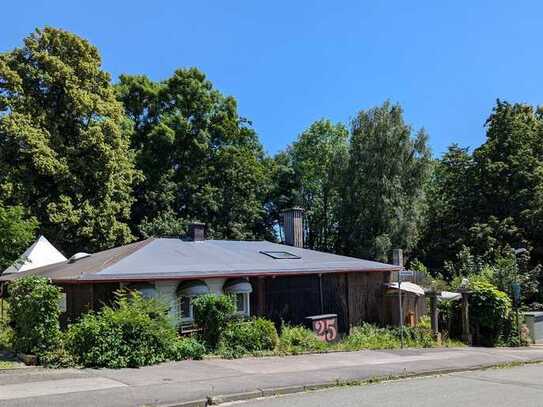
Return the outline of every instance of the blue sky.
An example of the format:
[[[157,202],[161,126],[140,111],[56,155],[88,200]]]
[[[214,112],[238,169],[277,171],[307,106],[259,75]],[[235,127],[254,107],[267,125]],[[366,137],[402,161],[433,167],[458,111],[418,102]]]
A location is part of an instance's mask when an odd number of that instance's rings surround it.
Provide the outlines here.
[[[346,123],[358,112],[389,99],[404,106],[406,120],[416,128],[425,127],[429,133],[432,149],[437,156],[452,142],[476,148],[484,139],[484,122],[497,98],[533,104],[543,104],[543,51],[541,32],[543,25],[543,2],[534,0],[515,1],[442,1],[428,0],[406,1],[253,1],[109,0],[7,1],[2,7],[4,17],[0,26],[0,51],[6,51],[20,45],[23,38],[35,28],[49,25],[73,31],[94,43],[101,51],[104,67],[115,81],[120,73],[145,74],[156,80],[167,78],[176,68],[194,66],[204,71],[219,90],[238,99],[240,114],[251,120],[268,152],[273,153],[285,147],[313,121],[323,117]]]

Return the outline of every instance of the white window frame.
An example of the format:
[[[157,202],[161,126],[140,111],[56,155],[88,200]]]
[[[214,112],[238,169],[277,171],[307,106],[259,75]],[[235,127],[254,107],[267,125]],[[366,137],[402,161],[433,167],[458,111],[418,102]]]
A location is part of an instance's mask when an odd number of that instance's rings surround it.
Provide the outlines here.
[[[250,315],[250,293],[233,292],[230,294],[234,295],[235,304],[236,308],[236,313],[249,317]],[[237,307],[238,303],[237,300],[237,296],[242,294],[243,298],[243,302],[244,308],[243,310],[239,310]]]

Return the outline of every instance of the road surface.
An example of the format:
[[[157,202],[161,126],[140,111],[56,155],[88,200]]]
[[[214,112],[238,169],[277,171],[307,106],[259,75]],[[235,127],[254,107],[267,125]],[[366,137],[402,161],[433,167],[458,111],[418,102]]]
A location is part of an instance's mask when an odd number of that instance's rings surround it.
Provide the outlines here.
[[[450,374],[436,377],[409,379],[398,381],[361,386],[345,387],[281,396],[275,398],[255,400],[236,404],[242,407],[276,407],[280,406],[299,407],[331,407],[335,406],[348,407],[372,406],[387,407],[408,406],[431,407],[478,407],[487,406],[500,407],[504,406],[525,407],[543,406],[543,364],[509,368],[493,369],[471,372]]]

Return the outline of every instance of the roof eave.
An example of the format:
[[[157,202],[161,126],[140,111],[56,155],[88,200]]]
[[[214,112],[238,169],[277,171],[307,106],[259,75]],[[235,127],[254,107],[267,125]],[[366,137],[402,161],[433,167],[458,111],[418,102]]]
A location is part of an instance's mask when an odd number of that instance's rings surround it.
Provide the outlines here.
[[[381,272],[390,272],[399,271],[401,267],[395,267],[391,266],[390,268],[376,269],[339,269],[341,268],[330,270],[323,269],[301,270],[276,270],[252,272],[239,272],[235,273],[221,272],[205,274],[199,273],[179,275],[161,274],[151,274],[147,275],[137,274],[115,275],[108,276],[102,275],[83,275],[77,278],[69,279],[58,279],[52,278],[52,281],[58,284],[80,284],[103,283],[130,281],[164,281],[168,280],[173,281],[196,279],[231,278],[254,277],[271,277],[292,276],[314,274],[327,274],[369,272],[367,273]]]

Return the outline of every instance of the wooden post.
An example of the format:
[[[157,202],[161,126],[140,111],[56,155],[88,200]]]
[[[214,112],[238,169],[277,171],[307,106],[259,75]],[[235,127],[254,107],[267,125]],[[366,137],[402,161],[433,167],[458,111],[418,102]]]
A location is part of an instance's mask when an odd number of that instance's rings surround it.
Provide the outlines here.
[[[426,294],[430,297],[430,306],[431,328],[432,332],[438,342],[441,343],[441,335],[439,331],[439,319],[438,296],[438,292],[433,289]]]
[[[466,344],[471,345],[472,343],[472,335],[470,331],[469,305],[469,291],[465,290],[460,291],[462,295],[462,339]]]
[[[404,345],[403,328],[403,306],[402,302],[401,279],[401,269],[398,272],[398,292],[399,314],[400,336],[401,348],[403,349]],[[403,253],[402,249],[393,249],[393,261],[394,265],[400,266],[400,268],[403,268]]]

